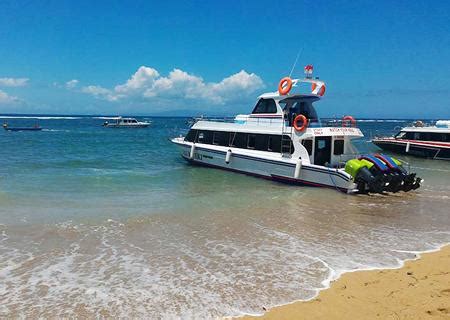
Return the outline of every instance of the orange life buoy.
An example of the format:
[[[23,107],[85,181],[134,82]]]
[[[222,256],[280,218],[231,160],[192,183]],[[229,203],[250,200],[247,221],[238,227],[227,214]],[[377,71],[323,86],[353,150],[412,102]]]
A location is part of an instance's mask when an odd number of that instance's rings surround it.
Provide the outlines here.
[[[291,77],[284,77],[280,82],[278,88],[280,95],[287,95],[291,89],[293,84],[291,79],[289,78]]]
[[[302,114],[300,114],[296,116],[293,122],[293,126],[295,130],[301,132],[305,130],[308,124],[308,119]],[[299,127],[297,123],[301,120],[302,121],[302,125],[300,126]]]
[[[352,127],[356,127],[356,121],[353,117],[348,115],[349,116],[344,116],[342,120],[342,126],[345,127],[347,126],[347,122],[350,121]]]
[[[323,96],[325,92],[326,88],[324,83],[320,88],[318,93],[316,93],[320,96]],[[311,85],[311,92],[315,92],[313,91],[317,88],[317,84],[313,82]]]

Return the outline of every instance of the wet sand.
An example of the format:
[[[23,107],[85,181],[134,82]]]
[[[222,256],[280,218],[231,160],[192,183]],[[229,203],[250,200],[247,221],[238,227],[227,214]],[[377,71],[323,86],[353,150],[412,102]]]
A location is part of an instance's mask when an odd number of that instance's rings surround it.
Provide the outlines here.
[[[347,273],[331,284],[330,288],[322,291],[315,299],[304,302],[297,302],[271,309],[261,317],[245,317],[245,319],[378,319],[450,319],[450,244],[438,251],[422,254],[420,259],[406,262],[403,267],[398,269],[361,271]]]

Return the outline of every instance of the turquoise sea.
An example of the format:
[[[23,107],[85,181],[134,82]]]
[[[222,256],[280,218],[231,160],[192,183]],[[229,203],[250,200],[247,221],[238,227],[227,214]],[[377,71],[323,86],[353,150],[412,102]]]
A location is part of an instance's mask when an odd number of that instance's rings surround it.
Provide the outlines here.
[[[40,132],[0,132],[0,317],[71,317],[75,316],[204,319],[262,313],[263,308],[312,297],[343,272],[358,269],[395,267],[422,251],[435,249],[450,241],[450,162],[403,157],[425,182],[417,191],[386,196],[348,195],[329,189],[290,186],[234,173],[188,165],[168,139],[188,132],[187,118],[139,118],[154,122],[148,129],[114,129],[101,127],[105,117],[82,116],[4,116],[0,120],[13,125],[33,125],[37,120],[44,130]],[[359,126],[368,137],[357,142],[359,148],[366,152],[378,150],[367,141],[371,135],[392,134],[408,120],[359,120]]]

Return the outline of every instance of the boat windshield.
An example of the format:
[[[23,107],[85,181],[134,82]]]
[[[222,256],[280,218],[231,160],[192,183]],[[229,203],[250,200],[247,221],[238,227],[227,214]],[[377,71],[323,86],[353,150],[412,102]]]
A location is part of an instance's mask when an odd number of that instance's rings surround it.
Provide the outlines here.
[[[287,98],[279,102],[284,112],[288,117],[290,123],[296,116],[300,114],[304,115],[308,120],[309,118],[310,123],[315,123],[319,122],[317,114],[312,104],[312,103],[317,100],[308,98],[300,97],[294,97],[290,98]]]
[[[400,131],[396,136],[395,134],[395,138],[398,139],[405,139],[406,137],[406,132],[402,131]]]

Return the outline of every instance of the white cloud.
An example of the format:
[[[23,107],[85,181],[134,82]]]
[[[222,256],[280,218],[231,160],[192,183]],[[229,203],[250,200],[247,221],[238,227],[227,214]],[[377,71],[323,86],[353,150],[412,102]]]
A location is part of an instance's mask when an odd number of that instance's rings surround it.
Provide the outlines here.
[[[29,80],[28,78],[0,78],[0,86],[11,87],[18,87],[25,86]]]
[[[69,81],[68,80],[65,84],[65,87],[68,89],[72,89],[76,87],[78,85],[79,81],[80,80],[73,79]]]
[[[156,69],[144,66],[141,66],[130,78],[126,83],[114,87],[114,89],[109,89],[98,86],[93,86],[83,87],[82,92],[90,94],[98,98],[110,101],[115,101],[127,99],[136,99],[151,101],[164,100],[162,101],[181,99],[197,100],[198,104],[204,103],[221,104],[240,98],[248,96],[264,86],[263,82],[260,77],[253,73],[248,73],[244,70],[223,79],[219,82],[205,82],[203,78],[188,73],[179,69],[175,69],[166,76],[161,76]]]
[[[122,95],[118,95],[113,93],[111,90],[98,86],[91,85],[91,86],[84,87],[80,90],[84,93],[90,94],[98,98],[110,101],[117,101],[120,97],[121,99]]]
[[[141,89],[149,87],[154,83],[155,79],[159,77],[159,74],[157,70],[149,67],[141,66],[131,77],[126,83],[121,85],[117,85],[114,90],[117,92],[127,94],[138,91]]]
[[[5,105],[15,104],[20,102],[21,100],[18,98],[17,97],[8,95],[7,93],[1,90],[0,91],[0,105],[4,104]]]

